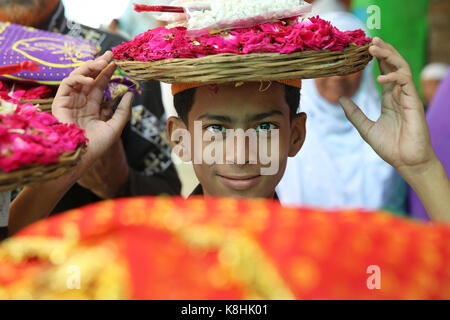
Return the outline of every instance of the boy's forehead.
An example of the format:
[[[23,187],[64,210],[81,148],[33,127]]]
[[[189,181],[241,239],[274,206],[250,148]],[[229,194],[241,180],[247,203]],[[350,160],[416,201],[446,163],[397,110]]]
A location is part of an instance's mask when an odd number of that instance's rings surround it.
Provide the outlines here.
[[[271,113],[272,115],[289,116],[289,108],[285,99],[285,93],[283,85],[276,83],[269,84],[271,86],[262,87],[260,83],[248,83],[237,87],[232,84],[220,85],[216,88],[206,87],[197,88],[191,112],[192,118],[197,119],[207,114],[228,116],[239,119],[250,118],[254,115]]]

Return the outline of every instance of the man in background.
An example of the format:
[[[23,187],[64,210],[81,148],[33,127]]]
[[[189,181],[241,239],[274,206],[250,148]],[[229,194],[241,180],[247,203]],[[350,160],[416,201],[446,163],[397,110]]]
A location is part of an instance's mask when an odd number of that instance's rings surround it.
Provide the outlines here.
[[[423,70],[421,74],[421,78],[422,92],[426,107],[430,106],[431,103],[442,81],[448,73],[450,66],[444,63],[431,63],[426,66]]]

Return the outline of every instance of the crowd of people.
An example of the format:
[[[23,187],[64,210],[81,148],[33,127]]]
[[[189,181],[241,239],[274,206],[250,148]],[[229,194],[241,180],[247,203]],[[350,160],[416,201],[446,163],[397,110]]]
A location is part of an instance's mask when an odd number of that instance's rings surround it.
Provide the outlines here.
[[[273,83],[264,91],[259,83],[239,86],[219,84],[214,92],[207,86],[172,86],[173,100],[169,97],[171,87],[157,82],[142,82],[143,95],[134,97],[131,93],[125,94],[116,110],[105,113],[101,110],[100,98],[116,68],[110,48],[160,23],[148,17],[143,21],[134,22],[131,10],[110,24],[110,31],[97,30],[84,26],[70,30],[61,1],[52,1],[37,21],[31,21],[11,10],[9,2],[0,5],[2,18],[17,23],[85,38],[101,46],[103,55],[77,69],[60,84],[51,112],[62,122],[79,124],[86,132],[89,142],[86,152],[77,167],[58,179],[25,187],[11,204],[8,229],[10,235],[35,222],[55,214],[101,200],[144,195],[181,195],[182,184],[172,158],[168,139],[178,128],[194,133],[194,122],[203,119],[207,126],[203,129],[218,132],[230,128],[255,128],[267,132],[276,127],[280,132],[279,156],[280,168],[275,175],[261,176],[256,172],[263,165],[237,164],[214,165],[193,163],[193,168],[199,183],[191,195],[202,196],[276,198],[284,205],[342,208],[351,207],[388,210],[422,219],[450,223],[450,183],[446,172],[450,168],[448,116],[450,84],[450,70],[446,64],[430,64],[422,73],[422,88],[426,109],[414,82],[409,64],[392,45],[376,37],[369,51],[378,62],[381,74],[376,80],[382,87],[382,94],[377,90],[372,63],[363,71],[351,75],[310,80]],[[330,21],[342,31],[361,29],[368,31],[363,23],[348,11],[348,2],[332,1],[334,5],[319,1],[323,8],[334,8],[334,12],[320,13],[321,18]],[[21,1],[31,11],[42,2],[38,0]],[[181,147],[179,142],[169,141],[173,149]],[[169,136],[164,137],[166,124]],[[249,149],[241,151],[248,155]]]

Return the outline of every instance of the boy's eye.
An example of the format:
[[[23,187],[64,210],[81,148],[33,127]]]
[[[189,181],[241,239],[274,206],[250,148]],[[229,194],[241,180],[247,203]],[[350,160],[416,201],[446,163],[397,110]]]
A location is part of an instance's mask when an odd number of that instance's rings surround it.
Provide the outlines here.
[[[276,125],[275,125],[272,123],[261,123],[263,124],[259,124],[256,129],[257,132],[263,131],[270,132],[272,130],[276,129]]]
[[[210,125],[206,127],[206,131],[207,130],[214,134],[226,133],[226,128],[224,126],[220,125]]]

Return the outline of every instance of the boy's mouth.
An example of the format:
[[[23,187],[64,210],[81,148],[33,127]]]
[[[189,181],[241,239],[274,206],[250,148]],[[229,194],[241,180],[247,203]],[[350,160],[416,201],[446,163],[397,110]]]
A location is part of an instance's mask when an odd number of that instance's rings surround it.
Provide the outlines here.
[[[235,190],[242,191],[249,189],[253,187],[259,183],[261,176],[262,175],[245,175],[241,176],[235,175],[228,175],[226,176],[222,175],[218,175],[219,177],[225,185]]]

